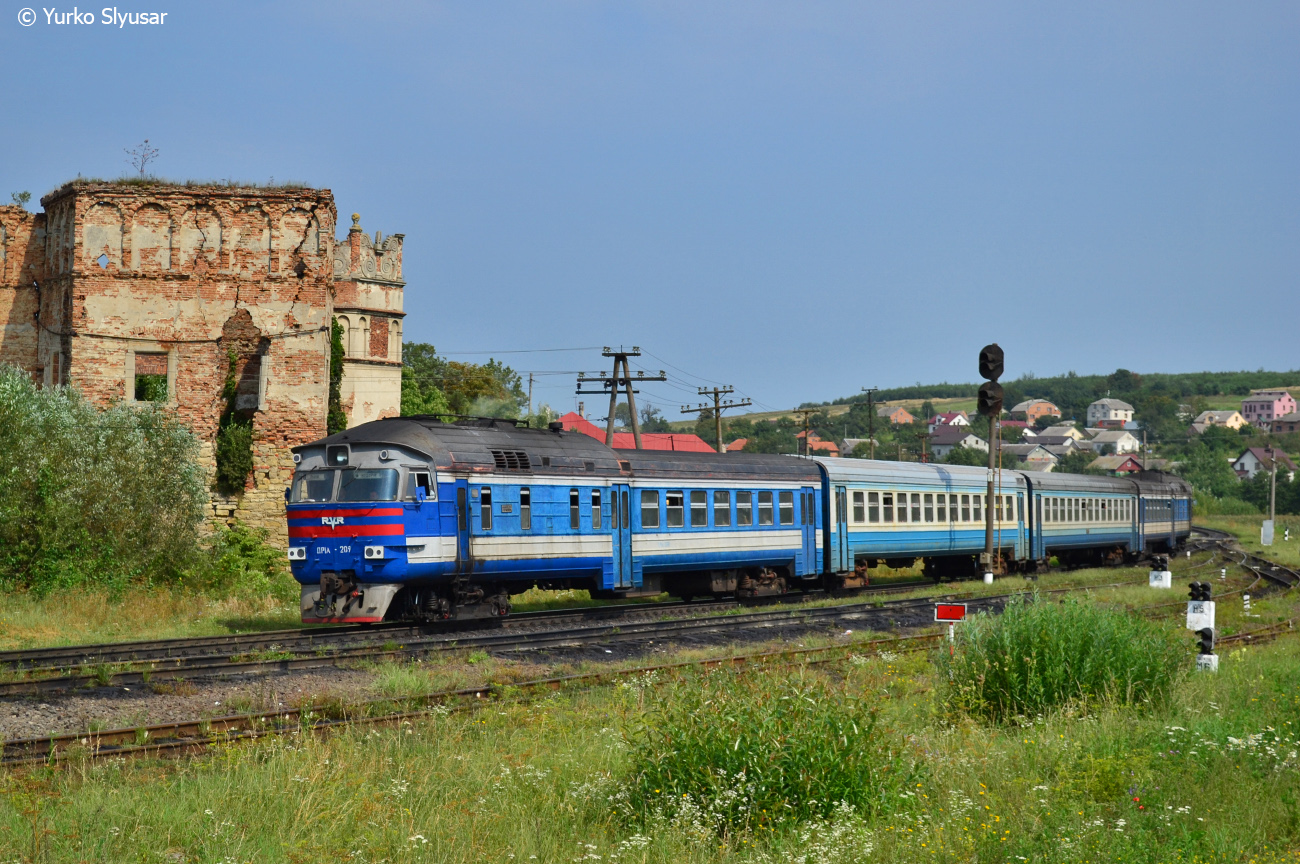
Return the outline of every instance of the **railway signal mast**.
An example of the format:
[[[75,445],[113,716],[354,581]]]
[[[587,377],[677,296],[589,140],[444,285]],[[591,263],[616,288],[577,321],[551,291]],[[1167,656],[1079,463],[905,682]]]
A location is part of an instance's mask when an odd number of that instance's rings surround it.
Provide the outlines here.
[[[634,396],[633,382],[666,382],[666,373],[661,369],[658,376],[646,376],[642,370],[633,378],[628,365],[628,357],[640,357],[640,348],[636,346],[629,350],[623,348],[613,349],[607,346],[602,353],[602,357],[613,358],[613,374],[595,373],[597,377],[589,378],[585,372],[579,372],[576,393],[580,395],[584,394],[609,393],[610,400],[607,421],[606,446],[612,447],[614,440],[614,427],[619,388],[625,388],[636,450],[643,449]],[[583,390],[584,384],[600,385],[600,390]]]
[[[989,451],[987,495],[985,499],[986,535],[985,549],[981,562],[984,567],[984,581],[991,584],[995,567],[994,560],[994,507],[998,420],[1003,407],[1003,390],[998,381],[1004,370],[1004,352],[995,342],[984,347],[979,353],[979,373],[985,380],[978,390],[978,413],[989,419]]]
[[[682,413],[701,413],[708,410],[712,410],[714,418],[718,453],[726,453],[722,437],[721,413],[724,409],[751,406],[753,401],[746,399],[740,401],[730,400],[722,403],[721,398],[734,392],[734,388],[727,386],[711,388],[698,388],[699,396],[712,396],[713,404],[711,409],[706,403],[700,403],[695,407],[681,406]]]

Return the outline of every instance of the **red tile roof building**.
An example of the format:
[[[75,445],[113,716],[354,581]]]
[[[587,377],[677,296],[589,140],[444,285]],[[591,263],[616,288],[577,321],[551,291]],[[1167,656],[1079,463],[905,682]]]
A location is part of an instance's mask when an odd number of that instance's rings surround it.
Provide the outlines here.
[[[685,433],[652,433],[642,432],[641,437],[644,450],[703,452],[716,452],[704,440],[695,434]],[[559,422],[563,423],[566,430],[580,432],[603,442],[606,438],[606,431],[574,412],[570,412],[559,418]],[[614,449],[635,449],[635,440],[632,432],[615,432],[613,445]]]

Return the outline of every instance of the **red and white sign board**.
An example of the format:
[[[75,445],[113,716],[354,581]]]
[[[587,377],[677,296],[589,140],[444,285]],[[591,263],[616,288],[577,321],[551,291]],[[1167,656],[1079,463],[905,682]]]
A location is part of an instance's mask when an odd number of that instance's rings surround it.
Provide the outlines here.
[[[943,604],[936,604],[934,621],[939,622],[955,622],[964,620],[966,616],[967,607],[965,603],[957,603]]]

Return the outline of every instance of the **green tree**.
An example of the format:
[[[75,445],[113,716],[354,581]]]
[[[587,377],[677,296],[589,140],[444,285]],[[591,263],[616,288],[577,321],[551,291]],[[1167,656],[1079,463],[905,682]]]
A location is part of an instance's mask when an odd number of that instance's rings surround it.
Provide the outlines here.
[[[657,407],[652,404],[645,404],[640,411],[640,427],[643,432],[654,433],[671,433],[673,429],[670,423],[662,416]],[[724,424],[724,438],[726,438],[726,428]]]
[[[1089,451],[1077,450],[1067,454],[1059,459],[1053,470],[1057,473],[1076,474],[1085,474],[1089,466],[1095,460],[1096,455]]]
[[[988,452],[977,448],[959,446],[950,451],[942,460],[942,464],[987,467],[988,463]]]
[[[409,405],[413,413],[448,414],[518,418],[527,407],[527,397],[520,375],[511,368],[491,358],[486,364],[472,364],[448,360],[438,355],[434,346],[427,343],[409,343],[403,346],[403,366],[410,371],[403,374],[403,414]]]

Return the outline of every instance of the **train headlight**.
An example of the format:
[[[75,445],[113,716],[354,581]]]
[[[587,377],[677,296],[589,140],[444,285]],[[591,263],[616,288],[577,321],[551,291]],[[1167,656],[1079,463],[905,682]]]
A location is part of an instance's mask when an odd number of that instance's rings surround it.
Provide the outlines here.
[[[366,546],[364,549],[364,557],[367,559],[383,559],[385,556],[385,547],[381,545],[379,546]]]
[[[307,552],[306,547],[290,547],[287,552],[288,559],[292,561],[295,560],[304,561],[307,557]]]

